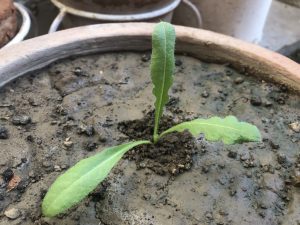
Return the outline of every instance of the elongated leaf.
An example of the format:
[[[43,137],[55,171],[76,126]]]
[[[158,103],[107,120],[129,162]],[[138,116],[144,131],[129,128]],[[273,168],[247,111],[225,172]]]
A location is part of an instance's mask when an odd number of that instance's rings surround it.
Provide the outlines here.
[[[84,159],[79,162],[74,166],[67,170],[63,175],[59,176],[50,188],[43,201],[42,206],[42,210],[44,215],[48,217],[52,217],[58,214],[63,212],[74,205],[80,201],[96,188],[99,183],[105,179],[110,171],[113,167],[121,158],[127,151],[134,147],[138,145],[144,144],[148,144],[150,141],[136,141],[109,148],[99,153],[94,156]]]
[[[210,141],[217,141],[221,140],[226,144],[232,144],[246,142],[256,142],[261,141],[261,135],[259,131],[256,126],[250,124],[245,122],[240,122],[233,116],[228,116],[224,119],[217,117],[213,117],[209,119],[196,119],[188,122],[184,122],[169,129],[161,134],[161,136],[175,131],[180,132],[187,130],[194,136],[198,136],[202,133],[204,134],[206,139]]]
[[[156,98],[155,105],[155,121],[154,136],[154,140],[156,140],[158,131],[159,122],[163,112],[163,108],[169,100],[168,93],[169,89],[172,85],[173,81],[173,76],[175,64],[174,54],[175,42],[176,37],[174,28],[171,24],[164,22],[160,22],[157,26],[156,24],[152,37],[152,47],[151,70],[151,74],[152,82],[154,86],[153,93]]]

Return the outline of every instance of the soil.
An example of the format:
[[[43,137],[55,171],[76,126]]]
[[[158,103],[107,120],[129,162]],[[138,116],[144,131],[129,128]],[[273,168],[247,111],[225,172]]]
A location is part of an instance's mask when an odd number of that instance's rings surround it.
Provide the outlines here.
[[[193,136],[188,132],[184,132],[177,134],[178,133],[171,134],[160,139],[156,144],[139,146],[133,151],[131,151],[124,157],[136,161],[136,169],[147,168],[159,175],[169,174],[175,176],[190,169],[193,163],[192,156],[196,153],[195,149],[196,147]],[[135,120],[125,121],[118,124],[118,129],[133,140],[145,139],[152,140],[152,137],[154,128],[153,120],[154,122],[154,110],[145,116],[142,120]],[[172,116],[167,117],[162,117],[160,124],[160,130],[162,131],[175,125]]]
[[[151,145],[133,149],[120,162],[104,182],[80,204],[59,217],[51,219],[42,217],[40,209],[41,201],[48,188],[58,175],[81,159],[94,154],[109,146],[116,145],[134,139],[151,138],[153,114],[153,104],[152,87],[149,74],[150,58],[148,53],[109,53],[99,55],[83,56],[60,61],[43,70],[32,73],[25,77],[12,82],[0,91],[0,147],[1,151],[0,164],[0,225],[14,224],[115,225],[186,225],[241,225],[298,225],[300,220],[300,157],[299,153],[300,131],[300,106],[299,95],[291,92],[285,87],[271,84],[245,74],[241,74],[226,65],[209,64],[187,56],[177,56],[173,87],[170,94],[171,99],[164,113],[161,129],[183,121],[199,117],[235,115],[241,120],[256,124],[264,137],[262,142],[227,146],[219,142],[213,143],[207,142],[203,136],[193,140],[188,133],[170,135],[155,146]]]

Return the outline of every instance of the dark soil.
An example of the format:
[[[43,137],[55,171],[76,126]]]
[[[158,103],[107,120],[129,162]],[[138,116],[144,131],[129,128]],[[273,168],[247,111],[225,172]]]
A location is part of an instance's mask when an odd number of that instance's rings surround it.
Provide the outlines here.
[[[236,71],[224,65],[208,64],[187,56],[177,56],[173,87],[170,93],[170,100],[161,123],[162,130],[186,120],[202,117],[234,115],[241,120],[255,124],[262,133],[263,142],[227,146],[221,143],[209,143],[201,136],[195,140],[187,133],[175,133],[167,136],[156,145],[149,145],[133,149],[120,162],[105,181],[80,204],[59,217],[51,219],[42,217],[40,207],[42,199],[50,185],[61,173],[81,159],[92,155],[107,147],[135,139],[151,139],[153,128],[153,98],[149,70],[149,54],[125,53],[114,53],[71,58],[54,64],[49,67],[12,82],[0,91],[0,225],[15,224],[29,225],[33,224],[96,225],[199,225],[298,225],[300,220],[300,157],[299,153],[300,131],[300,104],[299,95],[292,93],[284,86],[278,86]]]
[[[138,147],[134,150],[129,152],[125,157],[136,162],[137,169],[147,168],[159,175],[164,175],[168,173],[174,176],[178,175],[183,172],[191,169],[193,163],[192,156],[196,153],[195,148],[196,150],[195,140],[189,132],[185,132],[181,133],[174,133],[165,136],[158,141],[158,143],[149,145],[143,145]],[[125,121],[118,124],[118,129],[133,140],[145,139],[152,140],[154,125],[154,112],[150,112],[141,120]],[[160,125],[161,130],[165,130],[175,124],[172,117],[162,117]]]

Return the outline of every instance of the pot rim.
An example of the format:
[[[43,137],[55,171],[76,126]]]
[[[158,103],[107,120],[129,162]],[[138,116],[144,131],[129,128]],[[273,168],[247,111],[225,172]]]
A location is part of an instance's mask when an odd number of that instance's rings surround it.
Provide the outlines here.
[[[28,34],[30,30],[31,24],[31,20],[29,14],[27,10],[22,4],[18,3],[15,2],[14,5],[20,14],[22,19],[22,22],[19,30],[13,39],[12,39],[5,45],[2,47],[4,48],[9,46],[20,42],[23,41]]]
[[[111,14],[96,13],[80,10],[66,5],[62,3],[57,0],[51,0],[52,3],[62,11],[73,15],[87,18],[108,21],[132,21],[149,20],[166,14],[171,12],[172,11],[180,4],[181,0],[174,0],[169,4],[163,7],[153,11],[149,12],[133,14],[115,15]]]
[[[0,50],[0,88],[9,82],[27,73],[44,67],[55,61],[72,56],[94,53],[99,53],[119,51],[145,51],[151,49],[151,35],[155,24],[151,23],[115,23],[113,24],[102,24],[79,27],[61,31],[27,40],[9,47]],[[177,37],[177,42],[176,49],[177,53],[184,53],[204,61],[228,64],[243,73],[255,76],[261,80],[272,80],[272,82],[286,85],[295,91],[300,93],[300,65],[284,56],[253,44],[249,43],[224,35],[204,30],[179,26],[175,26]]]

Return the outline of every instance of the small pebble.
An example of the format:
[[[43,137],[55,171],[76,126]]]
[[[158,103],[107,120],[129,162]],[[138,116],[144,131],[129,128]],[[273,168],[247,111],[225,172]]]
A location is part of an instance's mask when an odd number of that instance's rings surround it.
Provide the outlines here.
[[[143,162],[140,162],[139,165],[140,168],[145,168],[146,166],[147,165]],[[172,171],[173,173],[173,170]]]
[[[299,121],[295,121],[297,122],[294,122],[290,124],[289,125],[290,129],[291,129],[295,132],[299,133],[300,131],[300,122]]]
[[[274,104],[273,103],[269,101],[265,101],[264,104],[265,107],[270,107]]]
[[[233,71],[229,69],[226,69],[225,72],[227,76],[231,76],[233,73]]]
[[[102,143],[105,143],[107,140],[107,138],[103,136],[100,136],[98,140]]]
[[[180,59],[176,59],[175,64],[177,66],[181,66],[182,65],[182,61]]]
[[[35,178],[35,174],[34,171],[30,171],[29,174],[30,179],[31,178]]]
[[[210,167],[206,165],[204,166],[202,166],[202,172],[204,173],[208,173],[210,169]]]
[[[252,96],[250,100],[250,103],[254,106],[260,106],[262,103],[261,97],[257,96]]]
[[[9,168],[5,170],[2,174],[2,176],[5,182],[9,182],[13,177],[14,176],[14,172]]]
[[[237,191],[235,190],[230,190],[230,196],[232,196],[232,197],[236,195]]]
[[[210,220],[214,219],[213,218],[213,217],[212,213],[208,212],[205,214],[205,217]]]
[[[88,136],[93,136],[95,132],[95,130],[93,126],[80,125],[78,128],[77,132],[80,134],[86,134]]]
[[[78,76],[81,74],[82,70],[80,67],[76,67],[74,70],[74,74]]]
[[[229,158],[231,158],[235,159],[237,156],[237,152],[233,150],[230,150],[227,155],[228,155]]]
[[[286,163],[287,159],[286,155],[283,153],[278,153],[277,156],[277,160],[279,164],[283,164]]]
[[[21,214],[20,210],[19,210],[15,208],[13,208],[6,210],[4,213],[4,215],[10,219],[11,219],[13,220],[18,218]]]
[[[20,115],[18,116],[14,116],[12,119],[12,123],[15,125],[27,125],[27,124],[31,123],[31,117],[30,117],[26,115]]]
[[[263,212],[259,212],[259,215],[263,218],[265,218],[266,214],[266,213],[262,211]]]
[[[96,149],[97,147],[97,143],[93,142],[89,142],[88,144],[87,142],[86,149],[88,151],[92,151]]]
[[[296,187],[300,187],[300,173],[299,169],[297,169],[294,171],[293,180],[293,185]]]
[[[201,95],[204,99],[205,98],[209,97],[209,93],[205,90]]]
[[[60,172],[61,171],[61,167],[58,165],[56,165],[55,164],[54,169],[56,172]]]
[[[274,142],[271,140],[270,143],[271,148],[274,149],[279,149],[280,147],[280,145],[279,144]]]
[[[6,183],[2,177],[0,177],[0,188],[1,188],[5,187]]]
[[[51,162],[47,161],[43,161],[42,165],[44,168],[48,168],[51,167]]]
[[[69,148],[73,146],[73,142],[69,139],[71,138],[66,138],[63,144],[64,144],[65,147]]]
[[[250,159],[250,155],[247,153],[243,153],[240,157],[241,162],[242,161],[245,161]]]
[[[262,203],[260,205],[261,210],[262,209],[267,209],[268,207],[266,204]]]
[[[235,79],[234,82],[236,84],[240,84],[244,82],[244,79],[241,77],[239,77]]]
[[[36,99],[30,98],[29,97],[28,101],[31,106],[38,106],[38,103],[34,100]]]
[[[246,174],[247,178],[251,178],[252,177],[252,173],[249,171],[248,170]]]
[[[149,194],[144,194],[143,197],[144,200],[149,201],[151,199],[151,195]]]
[[[34,142],[34,137],[32,135],[28,135],[26,138],[27,141],[30,142]]]
[[[0,126],[0,139],[8,139],[9,138],[8,129],[2,126]]]
[[[225,163],[221,162],[222,163],[218,164],[218,166],[220,169],[224,169],[225,167]]]
[[[149,54],[144,54],[141,59],[143,62],[147,62],[151,59],[151,55]]]

